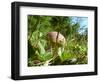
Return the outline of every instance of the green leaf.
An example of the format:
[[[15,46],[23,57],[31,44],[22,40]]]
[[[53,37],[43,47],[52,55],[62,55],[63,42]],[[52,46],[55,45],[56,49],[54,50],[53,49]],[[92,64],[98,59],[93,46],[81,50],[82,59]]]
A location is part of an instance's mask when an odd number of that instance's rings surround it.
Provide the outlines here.
[[[61,47],[59,48],[58,49],[58,55],[61,56],[64,51],[64,49],[65,48]]]
[[[61,61],[63,61],[68,60],[74,58],[74,55],[68,52],[63,52],[61,56],[60,55]]]
[[[40,40],[38,43],[40,54],[45,54],[45,49],[41,43],[40,44]]]
[[[46,61],[52,58],[52,54],[51,56],[50,52],[47,52],[47,53],[39,55],[39,59],[42,61]]]

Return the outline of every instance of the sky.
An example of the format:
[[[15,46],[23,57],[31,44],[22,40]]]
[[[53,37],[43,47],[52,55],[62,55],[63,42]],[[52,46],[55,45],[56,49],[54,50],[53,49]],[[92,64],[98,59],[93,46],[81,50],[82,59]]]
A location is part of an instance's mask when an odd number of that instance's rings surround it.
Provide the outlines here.
[[[80,28],[83,29],[79,31],[79,33],[83,33],[85,28],[88,28],[88,17],[79,17],[73,16],[72,19],[73,24],[74,23],[79,22],[80,26]]]

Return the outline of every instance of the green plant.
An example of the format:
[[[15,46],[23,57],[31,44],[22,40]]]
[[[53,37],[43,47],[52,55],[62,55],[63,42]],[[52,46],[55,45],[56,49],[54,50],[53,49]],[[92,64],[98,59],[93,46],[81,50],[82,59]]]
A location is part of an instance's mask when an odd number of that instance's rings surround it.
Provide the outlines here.
[[[88,39],[87,35],[88,29],[83,27],[84,28],[80,28],[81,24],[79,20],[84,17],[74,17],[77,18],[77,21],[73,22],[73,17],[63,16],[45,16],[33,15],[29,15],[28,18],[28,66],[40,66],[57,65],[63,65],[80,64],[86,64],[88,63],[88,59],[87,50],[88,50],[87,43]],[[51,32],[57,32],[52,36],[56,36],[55,41],[48,39],[47,41],[47,34]],[[60,44],[60,41],[58,41],[60,33],[61,34],[64,36],[64,43],[63,40]],[[84,32],[80,33],[80,32],[84,30]],[[62,44],[63,41],[64,44]],[[54,56],[55,55],[57,56]]]

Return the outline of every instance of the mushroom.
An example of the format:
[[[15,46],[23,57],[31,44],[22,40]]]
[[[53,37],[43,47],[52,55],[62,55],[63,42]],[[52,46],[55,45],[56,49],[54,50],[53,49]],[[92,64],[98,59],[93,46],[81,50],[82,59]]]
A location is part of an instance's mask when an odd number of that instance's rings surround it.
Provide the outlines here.
[[[65,38],[61,33],[54,31],[53,32],[49,32],[47,35],[47,38],[53,46],[54,45],[56,44],[57,45],[61,44],[62,47],[62,44],[65,44]]]
[[[53,53],[53,61],[58,55],[58,51],[60,47],[60,49],[63,48],[64,50],[64,46],[66,42],[65,43],[65,38],[60,32],[52,31],[54,32],[49,32],[47,35],[47,39],[49,42],[51,46],[51,49]]]

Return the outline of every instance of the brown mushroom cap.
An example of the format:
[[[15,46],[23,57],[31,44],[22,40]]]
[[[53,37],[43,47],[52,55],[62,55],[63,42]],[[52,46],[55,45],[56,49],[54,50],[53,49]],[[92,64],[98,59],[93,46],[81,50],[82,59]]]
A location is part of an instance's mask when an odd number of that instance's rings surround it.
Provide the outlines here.
[[[59,33],[55,31],[51,32],[50,31],[47,35],[47,39],[52,42],[55,43],[57,43],[60,44],[58,43],[65,44],[65,38],[61,33],[57,34]]]

